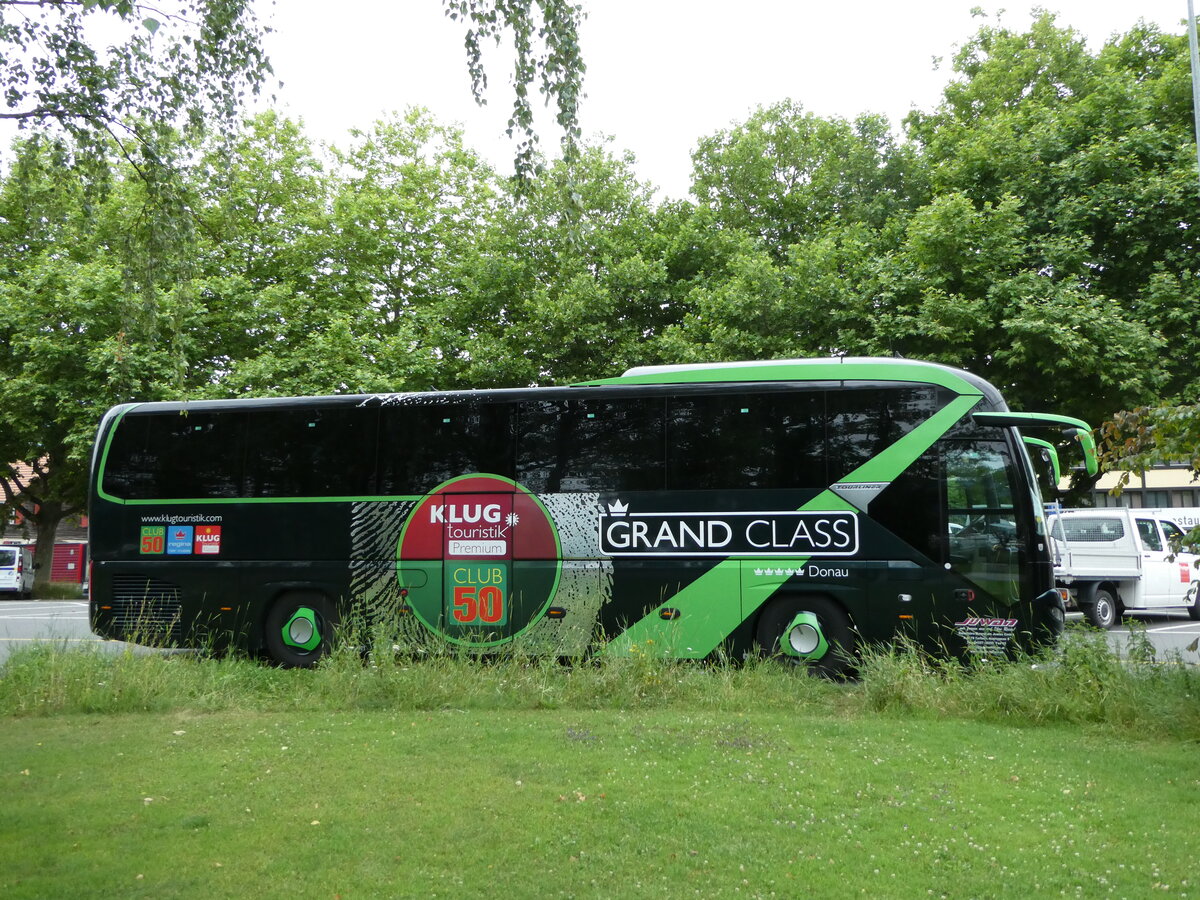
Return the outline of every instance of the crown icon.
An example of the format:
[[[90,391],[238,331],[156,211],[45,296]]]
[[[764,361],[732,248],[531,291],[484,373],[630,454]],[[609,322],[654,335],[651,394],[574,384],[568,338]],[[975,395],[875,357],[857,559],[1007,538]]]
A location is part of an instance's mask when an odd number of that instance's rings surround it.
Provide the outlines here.
[[[613,503],[608,504],[608,508],[610,515],[617,516],[624,516],[628,510],[628,504],[624,503],[618,500]]]

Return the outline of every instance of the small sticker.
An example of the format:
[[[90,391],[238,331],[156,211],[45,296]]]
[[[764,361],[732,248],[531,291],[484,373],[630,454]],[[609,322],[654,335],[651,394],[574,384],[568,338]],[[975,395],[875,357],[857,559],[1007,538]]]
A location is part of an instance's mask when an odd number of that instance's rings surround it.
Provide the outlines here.
[[[169,531],[166,548],[167,555],[187,555],[193,553],[194,531],[193,526],[172,526]]]
[[[991,653],[1001,653],[1005,651],[1018,625],[1018,619],[1007,618],[967,617],[955,623],[955,630],[965,640],[971,651],[982,654]]]
[[[215,555],[220,553],[221,533],[221,526],[195,526],[194,553],[201,555]]]
[[[164,553],[166,526],[141,526],[140,553],[144,555],[148,554],[159,555]]]

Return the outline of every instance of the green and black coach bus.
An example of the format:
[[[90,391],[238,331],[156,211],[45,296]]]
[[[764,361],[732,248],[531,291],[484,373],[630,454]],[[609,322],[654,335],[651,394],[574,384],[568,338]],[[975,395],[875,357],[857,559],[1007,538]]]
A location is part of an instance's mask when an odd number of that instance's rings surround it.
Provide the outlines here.
[[[1038,488],[1019,428],[1052,426],[1078,438],[1092,467],[1095,453],[1086,423],[1064,417],[1010,412],[996,388],[963,370],[909,360],[844,358],[636,368],[619,377],[566,387],[121,405],[107,412],[98,432],[90,486],[91,625],[102,637],[171,646],[232,645],[288,665],[310,666],[327,650],[339,619],[395,617],[407,638],[488,652],[507,646],[566,657],[643,652],[687,658],[766,651],[836,674],[847,670],[858,646],[906,635],[948,653],[1000,654],[1058,636],[1064,609],[1054,584]]]

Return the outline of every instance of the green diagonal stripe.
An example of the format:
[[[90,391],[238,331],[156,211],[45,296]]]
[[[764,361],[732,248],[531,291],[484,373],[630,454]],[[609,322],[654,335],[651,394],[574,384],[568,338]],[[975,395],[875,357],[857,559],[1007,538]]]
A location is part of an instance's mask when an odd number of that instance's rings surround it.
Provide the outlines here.
[[[763,592],[758,602],[743,615],[741,603],[733,603],[734,598],[743,598],[740,581],[743,560],[737,556],[726,559],[614,638],[601,651],[603,655],[629,656],[637,653],[698,659],[708,656],[746,618],[754,613],[768,594]],[[956,422],[968,413],[980,400],[980,394],[958,396],[923,423],[836,483],[840,485],[892,481],[926,451]],[[855,511],[855,507],[828,489],[801,507],[801,511]],[[680,610],[680,618],[671,621],[660,619],[659,612],[665,607]],[[795,568],[807,563],[807,556],[776,562],[781,567]]]

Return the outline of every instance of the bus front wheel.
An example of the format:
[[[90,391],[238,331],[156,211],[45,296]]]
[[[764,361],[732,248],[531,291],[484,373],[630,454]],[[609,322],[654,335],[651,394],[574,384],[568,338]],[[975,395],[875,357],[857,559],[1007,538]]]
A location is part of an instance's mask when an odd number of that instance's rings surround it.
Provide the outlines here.
[[[280,666],[305,668],[314,666],[329,650],[335,624],[335,615],[325,597],[316,593],[297,592],[284,595],[277,599],[268,613],[265,623],[265,642],[269,656]]]
[[[823,597],[789,597],[776,600],[761,614],[757,627],[757,641],[763,652],[772,657],[804,666],[812,673],[832,678],[844,678],[853,674],[857,647],[856,635],[848,616],[836,603]]]

